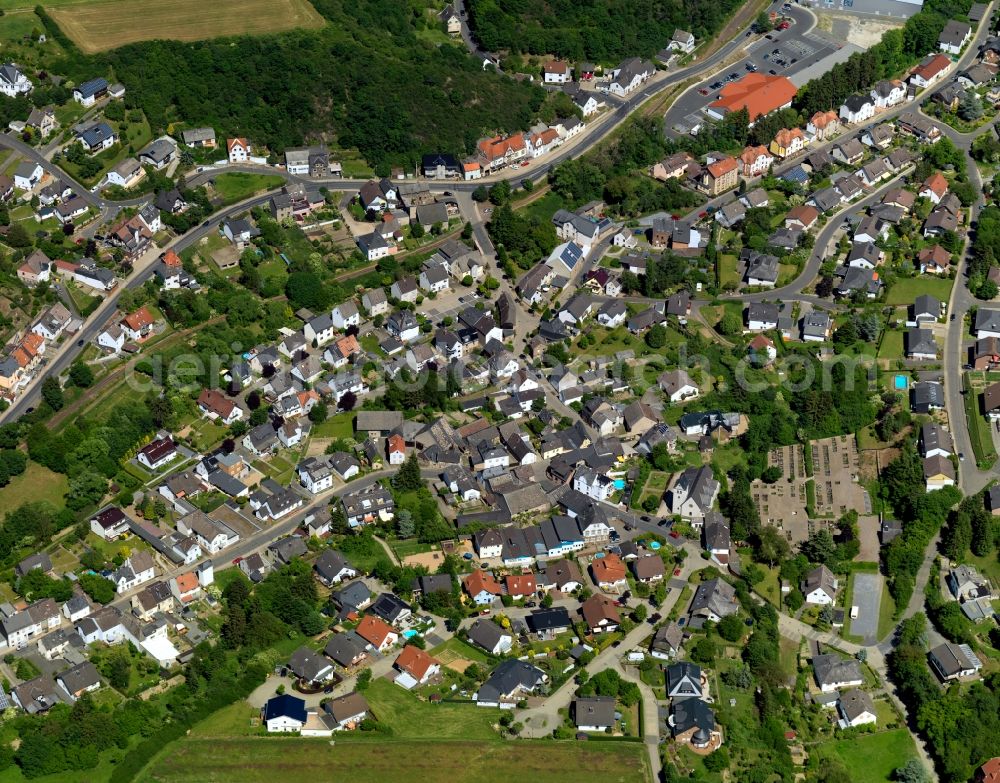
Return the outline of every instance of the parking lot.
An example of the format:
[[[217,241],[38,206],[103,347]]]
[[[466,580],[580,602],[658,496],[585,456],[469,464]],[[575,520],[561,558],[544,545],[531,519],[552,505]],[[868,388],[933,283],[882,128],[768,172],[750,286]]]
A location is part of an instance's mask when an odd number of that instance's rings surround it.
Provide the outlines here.
[[[745,50],[746,56],[738,62],[715,74],[681,96],[667,114],[665,124],[669,134],[678,135],[688,132],[705,121],[704,107],[719,96],[719,91],[727,84],[752,72],[786,76],[799,86],[798,74],[808,72],[814,66],[844,48],[845,44],[814,28],[812,15],[795,5],[787,6],[777,3],[770,9],[788,18],[791,23],[787,30],[776,30],[749,43]]]
[[[877,634],[878,623],[882,590],[882,575],[878,573],[857,571],[854,575],[854,584],[851,601],[853,606],[858,606],[858,616],[850,621],[850,635],[864,638],[868,644],[874,641]],[[852,611],[849,605],[846,609],[848,614]]]

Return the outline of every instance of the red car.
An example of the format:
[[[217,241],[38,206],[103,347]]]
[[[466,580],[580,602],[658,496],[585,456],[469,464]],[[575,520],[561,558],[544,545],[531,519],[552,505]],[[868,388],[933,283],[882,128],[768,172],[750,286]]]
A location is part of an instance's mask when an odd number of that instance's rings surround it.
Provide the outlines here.
[[[786,20],[779,24],[777,29],[781,31],[787,30],[790,26],[790,22]]]
[[[237,565],[245,558],[241,557],[236,557],[232,562],[233,565]]]

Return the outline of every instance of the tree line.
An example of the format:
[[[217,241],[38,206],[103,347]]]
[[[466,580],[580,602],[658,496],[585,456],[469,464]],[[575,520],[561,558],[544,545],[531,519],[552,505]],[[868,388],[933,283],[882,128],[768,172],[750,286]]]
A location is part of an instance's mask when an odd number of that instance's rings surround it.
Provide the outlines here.
[[[824,74],[810,81],[799,90],[795,100],[795,107],[808,117],[817,111],[824,111],[838,107],[851,94],[870,89],[878,80],[892,78],[913,65],[926,55],[938,51],[937,39],[949,19],[967,17],[973,0],[927,0],[919,12],[908,19],[903,28],[886,31],[879,42],[865,51],[855,53],[844,62],[837,64]]]
[[[93,55],[82,55],[43,10],[38,11],[48,34],[60,41],[68,53],[51,68],[79,82],[109,72],[128,87],[126,106],[142,108],[156,135],[178,121],[194,126],[211,125],[223,136],[247,136],[255,147],[280,155],[286,148],[332,138],[340,148],[356,148],[383,175],[395,164],[411,170],[424,152],[449,152],[461,155],[473,152],[478,138],[491,132],[510,132],[529,127],[544,105],[545,93],[538,86],[494,73],[457,44],[434,45],[417,37],[419,13],[404,4],[389,4],[368,0],[343,5],[332,0],[318,0],[313,5],[331,23],[321,29],[268,36],[209,40],[196,42],[148,41]]]
[[[547,3],[518,0],[472,0],[466,4],[475,37],[487,51],[507,50],[513,53],[550,54],[575,60],[589,59],[599,63],[615,64],[623,58],[634,56],[650,57],[666,47],[676,29],[690,30],[700,41],[712,37],[741,4],[738,0],[686,0],[682,3],[661,3],[654,0],[637,0],[624,4],[608,0],[598,0],[582,4],[559,0]]]

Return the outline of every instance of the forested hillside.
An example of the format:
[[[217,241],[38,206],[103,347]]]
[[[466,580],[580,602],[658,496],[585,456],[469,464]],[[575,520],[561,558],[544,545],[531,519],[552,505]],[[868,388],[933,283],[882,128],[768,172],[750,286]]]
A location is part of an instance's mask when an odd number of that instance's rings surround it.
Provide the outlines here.
[[[600,63],[613,64],[628,56],[650,56],[665,48],[677,28],[692,32],[701,41],[719,30],[731,14],[743,4],[738,0],[612,0],[467,0],[466,5],[474,33],[483,47],[489,51],[508,50],[515,53],[552,54],[576,60],[587,59]]]
[[[127,100],[141,107],[158,133],[175,121],[214,126],[224,135],[241,135],[280,153],[284,148],[323,138],[345,147],[357,147],[370,163],[384,169],[391,163],[412,166],[424,152],[443,151],[462,154],[473,151],[476,139],[487,132],[519,130],[530,125],[545,98],[540,88],[485,71],[458,43],[438,45],[423,39],[434,39],[439,20],[420,3],[408,5],[380,0],[316,0],[315,7],[332,23],[325,28],[267,37],[209,41],[187,44],[168,41],[145,42],[91,57],[77,53],[52,69],[80,80],[110,71],[128,87]]]

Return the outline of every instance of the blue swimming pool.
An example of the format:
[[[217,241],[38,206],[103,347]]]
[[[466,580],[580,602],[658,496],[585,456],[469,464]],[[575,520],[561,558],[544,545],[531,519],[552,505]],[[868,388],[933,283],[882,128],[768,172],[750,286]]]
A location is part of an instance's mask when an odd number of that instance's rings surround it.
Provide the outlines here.
[[[615,489],[620,490],[624,489],[626,485],[626,481],[622,479],[614,479],[614,485]]]
[[[402,632],[402,636],[407,639],[410,639],[414,637],[419,635],[419,632],[413,629],[409,629]]]
[[[908,377],[905,375],[897,374],[894,378],[894,388],[898,390],[903,390],[907,389],[908,385]]]

